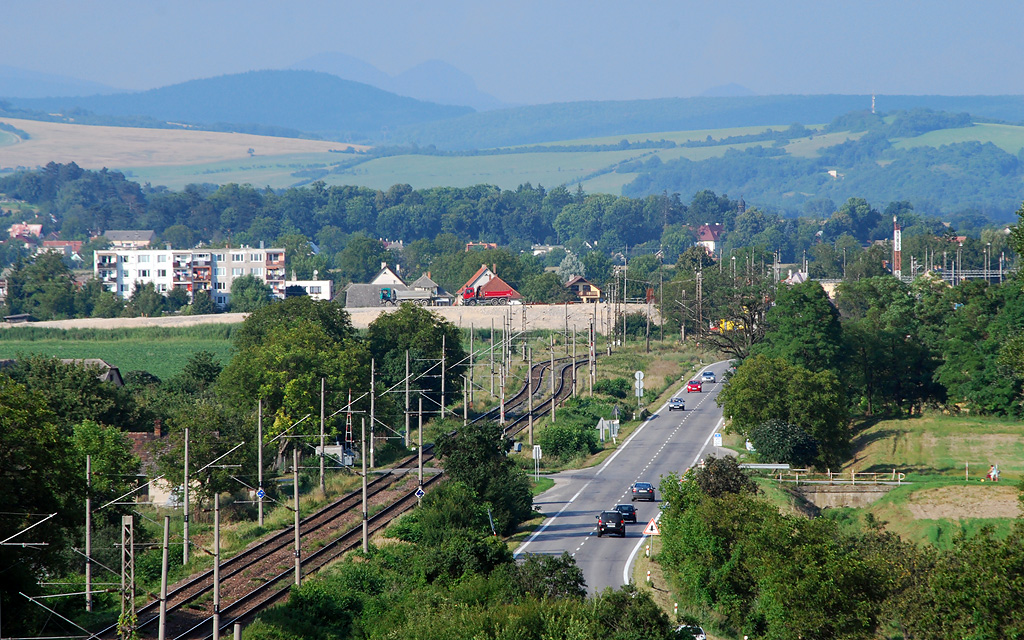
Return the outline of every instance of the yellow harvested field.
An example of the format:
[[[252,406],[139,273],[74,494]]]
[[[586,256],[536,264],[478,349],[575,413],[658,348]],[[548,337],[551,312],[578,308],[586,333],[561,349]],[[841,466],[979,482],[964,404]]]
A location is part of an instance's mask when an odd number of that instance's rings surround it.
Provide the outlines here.
[[[31,139],[0,147],[0,167],[6,168],[43,166],[50,162],[64,163],[73,161],[84,168],[166,166],[199,164],[248,158],[251,147],[258,157],[303,153],[319,153],[351,147],[362,150],[367,146],[335,142],[207,131],[94,126],[15,119],[3,117],[0,121],[27,132]]]
[[[1021,513],[1017,498],[1017,489],[1013,483],[1001,482],[983,488],[976,486],[950,486],[914,492],[908,497],[905,507],[915,519],[945,519],[956,520],[964,518],[1015,518]]]

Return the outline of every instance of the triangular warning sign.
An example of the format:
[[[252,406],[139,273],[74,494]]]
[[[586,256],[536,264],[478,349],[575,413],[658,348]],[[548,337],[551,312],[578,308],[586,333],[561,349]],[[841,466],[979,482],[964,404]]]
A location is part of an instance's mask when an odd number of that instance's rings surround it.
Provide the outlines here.
[[[653,517],[643,531],[643,535],[652,536],[656,535],[660,535],[660,531],[656,521]]]

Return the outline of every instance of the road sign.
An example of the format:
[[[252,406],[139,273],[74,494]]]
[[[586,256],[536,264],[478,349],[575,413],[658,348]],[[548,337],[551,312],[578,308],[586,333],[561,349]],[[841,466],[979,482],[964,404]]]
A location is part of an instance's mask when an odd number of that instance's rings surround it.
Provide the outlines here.
[[[542,450],[540,445],[533,445],[533,460],[542,460]]]
[[[660,530],[658,526],[655,518],[652,518],[647,525],[643,532],[643,535],[651,536],[660,535]]]
[[[716,447],[722,447],[722,434],[720,433],[715,433],[713,437],[713,445]]]
[[[637,379],[634,384],[636,397],[640,398],[643,397],[644,391],[644,384],[642,379]]]
[[[418,498],[422,498],[425,494],[424,490],[420,487],[415,491],[415,496]]]
[[[256,496],[261,500],[266,497],[266,493],[263,488],[259,488],[257,492],[256,491]]]
[[[644,375],[643,371],[636,371],[634,375],[634,376],[637,381],[641,381],[644,379]]]

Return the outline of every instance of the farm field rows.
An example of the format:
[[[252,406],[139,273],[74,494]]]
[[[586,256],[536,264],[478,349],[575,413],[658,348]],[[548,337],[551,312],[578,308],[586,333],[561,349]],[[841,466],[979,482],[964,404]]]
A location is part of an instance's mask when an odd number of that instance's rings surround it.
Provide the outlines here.
[[[971,141],[990,142],[1011,154],[1018,154],[1024,147],[1024,126],[987,123],[977,123],[972,127],[932,131],[916,137],[900,140],[893,143],[896,148],[904,149],[925,146],[937,147],[943,145]]]

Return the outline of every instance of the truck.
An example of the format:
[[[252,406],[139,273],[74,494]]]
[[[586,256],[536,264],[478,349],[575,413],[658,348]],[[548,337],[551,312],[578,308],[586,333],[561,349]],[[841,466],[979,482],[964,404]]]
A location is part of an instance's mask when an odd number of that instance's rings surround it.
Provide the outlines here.
[[[464,305],[474,305],[478,304],[491,305],[497,304],[502,305],[508,304],[514,298],[518,297],[516,293],[511,287],[504,289],[484,290],[483,286],[477,287],[467,286],[461,293]]]
[[[400,290],[393,287],[382,287],[380,291],[380,302],[382,306],[390,305],[395,306],[404,302],[410,302],[420,305],[426,305],[431,303],[432,299],[432,295],[429,291],[413,289],[411,290]]]

